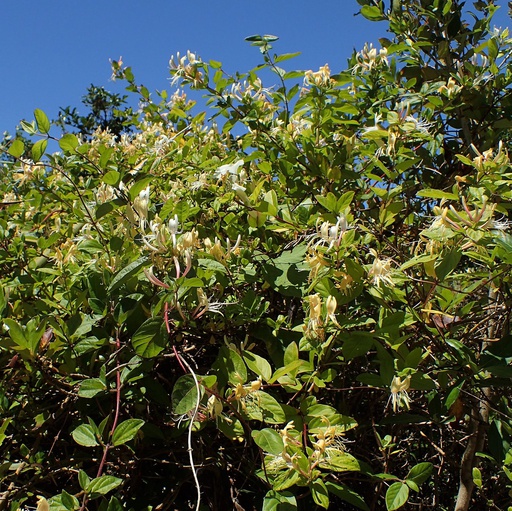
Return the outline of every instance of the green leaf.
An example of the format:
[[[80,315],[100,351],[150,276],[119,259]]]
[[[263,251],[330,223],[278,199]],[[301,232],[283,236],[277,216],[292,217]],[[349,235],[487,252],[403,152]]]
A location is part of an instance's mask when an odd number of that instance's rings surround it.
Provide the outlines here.
[[[59,145],[62,150],[67,153],[73,153],[76,148],[79,144],[79,142],[77,138],[74,134],[65,134],[59,141]]]
[[[133,336],[131,342],[136,354],[145,358],[152,358],[157,356],[166,347],[168,336],[163,319],[161,318],[150,318],[140,326]]]
[[[361,9],[361,14],[366,18],[371,21],[380,21],[385,19],[380,8],[376,6],[374,6],[364,5]]]
[[[118,272],[113,279],[110,284],[108,291],[110,293],[114,291],[120,287],[133,276],[137,274],[144,266],[148,266],[150,263],[148,256],[144,256],[134,261]]]
[[[322,460],[319,466],[328,470],[340,472],[348,472],[350,471],[357,472],[361,471],[361,465],[359,461],[353,456],[348,453],[339,451],[340,453],[330,452],[329,456]]]
[[[48,118],[45,113],[41,110],[37,108],[34,112],[34,115],[39,131],[46,134],[50,131],[50,122]]]
[[[43,139],[38,141],[32,146],[31,151],[32,161],[36,162],[40,161],[46,150],[48,144],[48,140],[47,139]]]
[[[386,506],[388,511],[393,511],[398,509],[404,505],[407,501],[409,496],[409,487],[404,483],[400,482],[396,482],[392,484],[387,490],[385,498]]]
[[[60,496],[60,501],[65,508],[70,511],[73,511],[79,508],[80,504],[77,498],[73,495],[71,495],[64,490],[63,490]],[[53,501],[52,499],[52,503],[53,505]],[[50,507],[53,508],[53,506]]]
[[[344,343],[343,341],[342,350],[344,357],[348,360],[350,360],[357,357],[366,355],[373,345],[373,337],[370,333],[357,331],[348,333]]]
[[[105,475],[96,478],[91,481],[87,487],[86,493],[91,494],[97,494],[104,495],[121,485],[123,482],[123,480],[113,476]]]
[[[141,419],[129,419],[122,422],[118,425],[114,431],[112,438],[112,442],[114,446],[122,445],[132,440],[137,434],[140,428],[144,425],[145,421]]]
[[[310,484],[310,488],[314,502],[321,507],[328,509],[329,505],[329,500],[328,489],[324,483],[321,479],[317,479]]]
[[[342,484],[334,483],[326,480],[325,484],[330,493],[332,493],[340,498],[344,501],[363,511],[370,511],[370,509],[364,501],[361,496],[346,486]]]
[[[108,172],[103,176],[102,181],[106,184],[113,186],[114,186],[119,182],[120,178],[120,173],[114,170],[112,170]]]
[[[22,349],[28,349],[29,345],[28,340],[26,339],[23,327],[18,323],[15,320],[7,318],[8,319],[4,319],[4,324],[8,327],[8,331],[9,335],[14,342]]]
[[[250,370],[254,372],[256,375],[261,376],[264,381],[269,381],[272,376],[272,369],[269,362],[264,358],[260,356],[248,351],[243,351],[243,357],[245,362]]]
[[[480,469],[477,467],[473,467],[472,472],[472,476],[474,484],[479,488],[483,487],[482,486],[482,477]]]
[[[276,455],[280,455],[283,451],[284,447],[283,441],[281,436],[276,430],[268,428],[260,430],[252,430],[251,435],[256,444],[264,451],[270,454]]]
[[[459,199],[458,195],[441,190],[435,189],[423,189],[425,190],[420,190],[417,194],[418,197],[432,198],[437,199],[442,199],[449,200],[458,201]]]
[[[80,486],[83,490],[86,490],[90,482],[90,479],[86,472],[80,469],[78,473],[78,478]]]
[[[182,375],[175,383],[172,393],[172,406],[173,412],[177,415],[184,415],[193,410],[194,410],[197,405],[198,393],[195,381],[192,375]],[[201,396],[202,397],[204,387],[200,386]]]
[[[37,130],[36,128],[35,121],[30,122],[30,123],[24,120],[23,119],[20,123],[21,129],[27,133],[27,134],[32,135],[36,134]]]
[[[442,281],[456,268],[459,263],[462,256],[461,252],[455,248],[453,248],[442,255],[441,259],[435,264],[435,272],[440,281]]]
[[[252,396],[252,399],[244,401],[244,411],[251,419],[265,422],[271,424],[280,424],[286,421],[286,415],[281,405],[273,396],[262,391],[259,391]]]
[[[269,490],[264,498],[263,504],[262,511],[297,511],[297,504],[295,496],[291,492],[283,491],[279,492],[274,490]]]
[[[99,378],[91,378],[81,382],[80,387],[78,391],[78,396],[84,398],[93,398],[98,394],[106,390],[107,386],[103,380]]]
[[[22,140],[20,139],[15,139],[10,145],[8,151],[9,154],[15,158],[17,158],[21,157],[24,151],[24,144]]]
[[[226,346],[222,346],[219,351],[218,357],[214,364],[214,369],[217,370],[220,381],[228,381],[235,386],[239,383],[244,384],[247,380],[247,370],[244,362],[241,356],[235,351]]]
[[[124,508],[120,502],[116,497],[111,497],[107,509],[107,511],[124,511]]]
[[[89,424],[82,424],[75,429],[72,433],[73,439],[80,445],[87,447],[91,447],[98,446],[99,444],[94,431],[93,427]]]

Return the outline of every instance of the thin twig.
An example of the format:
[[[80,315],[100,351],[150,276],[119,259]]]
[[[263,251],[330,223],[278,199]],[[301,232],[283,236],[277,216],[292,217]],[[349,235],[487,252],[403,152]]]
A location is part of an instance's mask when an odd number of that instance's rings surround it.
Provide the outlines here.
[[[196,417],[199,410],[201,397],[199,383],[195,373],[189,364],[182,355],[178,355],[178,360],[185,365],[192,376],[194,380],[197,392],[196,403],[193,415],[192,415],[188,429],[188,447],[189,459],[192,472],[196,487],[197,493],[197,498],[196,511],[199,511],[200,507],[201,499],[201,490],[195,466],[193,457],[192,438],[192,432],[194,421]]]

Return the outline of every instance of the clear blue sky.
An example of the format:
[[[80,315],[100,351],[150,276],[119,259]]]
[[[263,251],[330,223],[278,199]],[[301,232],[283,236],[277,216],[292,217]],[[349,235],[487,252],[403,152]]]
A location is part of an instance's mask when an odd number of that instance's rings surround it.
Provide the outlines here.
[[[359,8],[356,0],[203,0],[88,0],[79,2],[75,0],[5,0],[2,6],[2,28],[0,32],[2,78],[0,82],[0,134],[6,130],[12,133],[21,119],[32,120],[34,108],[42,108],[50,118],[56,118],[60,106],[80,106],[80,100],[91,83],[115,92],[123,92],[122,84],[109,81],[111,73],[109,59],[117,59],[122,55],[124,64],[132,67],[137,81],[152,90],[170,88],[168,66],[169,57],[177,52],[195,51],[204,60],[220,60],[227,72],[246,71],[262,62],[258,48],[251,47],[243,38],[255,34],[274,34],[281,38],[274,46],[275,53],[302,52],[301,57],[285,63],[287,68],[314,70],[328,62],[333,72],[346,68],[346,61],[353,49],[361,49],[365,41],[376,43],[378,38],[386,35],[386,24],[370,22],[355,14]],[[510,25],[505,2],[499,1],[503,6],[495,20],[497,25]]]

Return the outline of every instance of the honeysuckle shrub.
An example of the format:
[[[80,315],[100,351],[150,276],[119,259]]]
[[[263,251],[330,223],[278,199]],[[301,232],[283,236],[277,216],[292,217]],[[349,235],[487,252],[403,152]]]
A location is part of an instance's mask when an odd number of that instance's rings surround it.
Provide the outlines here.
[[[359,0],[364,17],[389,23],[390,38],[353,54],[346,70],[286,71],[293,54],[274,55],[272,36],[254,36],[247,39],[262,51],[262,65],[244,74],[228,75],[219,63],[190,53],[170,59],[172,91],[152,96],[121,62],[113,62],[114,75],[141,97],[141,116],[130,132],[119,136],[98,129],[90,139],[68,133],[58,138],[42,110],[22,126],[35,142],[28,151],[19,139],[8,146],[11,161],[2,166],[0,223],[1,419],[0,509],[78,510],[223,509],[249,510],[338,509],[507,509],[512,483],[510,384],[512,343],[510,332],[512,243],[510,220],[512,176],[509,155],[512,103],[510,99],[512,41],[507,31],[492,28],[493,1],[475,2],[469,15],[460,1],[401,1],[388,11],[381,1]],[[276,76],[272,87],[262,83],[270,71]]]

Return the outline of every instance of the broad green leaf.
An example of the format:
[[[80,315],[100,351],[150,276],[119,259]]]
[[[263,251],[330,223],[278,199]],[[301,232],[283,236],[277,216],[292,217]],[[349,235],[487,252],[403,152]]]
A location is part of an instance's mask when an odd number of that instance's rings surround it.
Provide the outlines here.
[[[122,422],[118,425],[114,431],[112,438],[112,442],[114,446],[122,445],[132,440],[137,434],[140,428],[144,425],[145,421],[141,419],[129,419]]]
[[[220,381],[228,381],[235,386],[240,383],[245,384],[248,378],[246,366],[241,356],[235,351],[225,346],[221,346],[217,359],[215,362],[214,367],[217,371]]]
[[[87,487],[86,492],[88,494],[97,494],[104,495],[121,485],[124,481],[122,479],[112,476],[108,475],[104,475],[91,480]]]
[[[462,256],[461,252],[455,248],[450,250],[443,254],[441,258],[436,262],[435,267],[435,272],[439,280],[442,281],[456,268],[459,263]]]
[[[99,445],[98,439],[96,437],[93,427],[89,424],[82,424],[75,429],[72,433],[73,439],[80,445],[87,447],[94,447]]]
[[[329,496],[327,487],[321,479],[317,479],[310,484],[310,488],[314,502],[321,507],[328,509],[329,505]]]
[[[14,342],[22,349],[29,349],[29,344],[26,338],[24,330],[22,326],[13,319],[6,318],[3,323],[8,327],[8,331],[9,335]]]
[[[340,472],[345,472],[352,471],[356,472],[361,471],[361,465],[359,461],[353,456],[346,452],[339,450],[330,449],[327,456],[320,462],[319,466],[328,470]]]
[[[24,151],[24,144],[22,140],[20,139],[17,139],[13,140],[9,147],[8,152],[9,154],[15,158],[17,158],[21,157]]]
[[[265,422],[271,424],[278,424],[286,422],[286,416],[280,403],[272,396],[261,390],[250,395],[250,398],[245,400],[243,407],[244,411],[251,419]]]
[[[48,118],[45,113],[41,110],[37,108],[34,112],[34,116],[37,124],[37,126],[40,132],[46,134],[50,131],[50,122]]]
[[[86,472],[80,469],[78,472],[78,479],[80,486],[83,490],[86,490],[90,482],[90,479]]]
[[[139,328],[132,337],[131,342],[136,354],[145,358],[152,358],[158,356],[165,347],[167,343],[168,337],[163,318],[150,318],[144,323]]]
[[[296,497],[290,492],[283,491],[279,492],[274,490],[269,490],[264,498],[263,504],[262,511],[297,511],[297,506]]]
[[[177,415],[185,415],[196,408],[198,396],[197,387],[194,379],[192,375],[182,375],[175,383],[172,393],[172,405],[173,413]],[[198,386],[201,392],[201,397],[202,397],[204,390],[202,386]]]
[[[46,150],[48,144],[48,140],[47,139],[43,139],[38,141],[32,146],[31,151],[32,161],[36,162],[40,161]]]
[[[124,511],[125,509],[120,502],[116,497],[111,497],[107,509],[107,511]]]
[[[376,6],[374,6],[364,5],[361,9],[361,14],[366,18],[371,21],[380,21],[384,19],[385,19],[380,8]]]
[[[74,134],[65,134],[59,141],[59,145],[62,150],[66,153],[73,153],[76,148],[79,144],[79,142],[77,138]]]
[[[417,484],[421,484],[425,482],[430,476],[434,467],[432,464],[427,461],[415,465],[411,469],[407,475],[406,479],[409,479],[413,481]]]
[[[350,360],[357,357],[366,355],[373,345],[373,337],[370,333],[358,331],[354,331],[347,334],[342,346],[342,350],[344,357],[348,360]]]
[[[275,429],[265,428],[261,430],[253,430],[251,435],[256,444],[264,451],[270,454],[276,455],[280,455],[283,451],[284,447],[283,441],[281,436]]]
[[[332,493],[340,498],[344,501],[352,505],[358,509],[365,511],[370,511],[370,509],[361,496],[346,486],[342,484],[334,483],[326,480],[325,484],[330,493]]]
[[[27,133],[27,134],[32,135],[36,134],[37,131],[35,121],[30,122],[30,123],[24,120],[23,119],[20,123],[21,129]]]
[[[114,291],[120,287],[133,276],[137,274],[144,266],[148,266],[150,263],[148,256],[144,256],[134,261],[118,272],[112,280],[108,289],[109,294]]]
[[[143,190],[154,181],[154,177],[144,177],[131,186],[129,192],[130,199],[133,201],[139,194],[142,190]]]
[[[409,496],[409,487],[404,483],[400,482],[396,482],[391,484],[387,490],[385,498],[386,506],[388,511],[393,511],[398,509],[404,505],[407,501]]]
[[[98,378],[91,378],[81,382],[80,387],[78,391],[78,396],[84,398],[93,398],[98,394],[106,390],[107,387],[102,379]]]
[[[249,351],[243,351],[243,357],[245,362],[250,370],[254,372],[257,376],[261,376],[264,381],[269,381],[272,375],[272,369],[269,362],[264,358]]]
[[[103,176],[102,181],[106,184],[113,186],[114,186],[119,182],[120,178],[120,173],[114,170],[112,170],[108,172]]]

